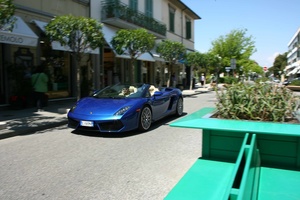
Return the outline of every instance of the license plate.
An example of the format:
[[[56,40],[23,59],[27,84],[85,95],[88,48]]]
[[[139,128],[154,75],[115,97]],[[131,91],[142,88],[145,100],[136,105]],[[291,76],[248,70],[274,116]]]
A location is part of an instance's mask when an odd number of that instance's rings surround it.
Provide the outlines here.
[[[89,127],[93,127],[94,125],[93,121],[80,121],[80,125],[82,126]]]

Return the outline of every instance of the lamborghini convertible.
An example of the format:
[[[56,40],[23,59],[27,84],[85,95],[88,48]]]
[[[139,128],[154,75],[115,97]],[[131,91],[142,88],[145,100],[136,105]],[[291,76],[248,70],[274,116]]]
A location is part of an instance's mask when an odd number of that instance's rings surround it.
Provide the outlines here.
[[[118,84],[109,86],[92,94],[91,96],[80,99],[68,112],[68,127],[78,130],[87,130],[103,132],[124,132],[137,129],[141,131],[146,131],[150,128],[152,123],[165,117],[172,115],[181,116],[183,113],[183,98],[180,89],[167,87],[159,89],[149,84]]]

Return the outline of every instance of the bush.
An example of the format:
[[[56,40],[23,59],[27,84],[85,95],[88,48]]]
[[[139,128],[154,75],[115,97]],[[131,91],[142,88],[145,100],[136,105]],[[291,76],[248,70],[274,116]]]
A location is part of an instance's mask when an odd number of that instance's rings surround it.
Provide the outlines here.
[[[297,101],[299,101],[299,97],[293,95],[292,91],[284,87],[278,87],[277,85],[267,84],[260,84],[258,83],[251,85],[239,83],[228,86],[226,90],[216,91],[217,95],[218,102],[216,103],[217,113],[217,118],[232,119],[255,120],[261,121],[265,121],[284,122],[294,119],[293,113],[297,107]]]
[[[231,84],[238,83],[239,80],[236,78],[231,76],[227,76],[225,77],[224,78],[224,83],[227,84]]]
[[[270,81],[270,79],[266,77],[260,77],[262,78],[258,78],[254,81],[257,83]]]
[[[290,84],[290,85],[299,86],[300,86],[300,80],[293,80]]]

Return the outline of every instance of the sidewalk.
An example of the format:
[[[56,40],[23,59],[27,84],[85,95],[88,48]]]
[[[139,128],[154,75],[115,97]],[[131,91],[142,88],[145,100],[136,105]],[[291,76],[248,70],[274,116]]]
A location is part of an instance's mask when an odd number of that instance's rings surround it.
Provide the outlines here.
[[[55,100],[49,101],[48,105],[43,112],[36,112],[36,108],[29,108],[18,110],[13,110],[9,108],[0,108],[0,139],[3,139],[19,135],[31,134],[37,131],[55,127],[62,125],[67,125],[67,113],[69,109],[73,106],[77,99],[71,98],[72,99]],[[199,88],[191,90],[182,90],[183,97],[195,95],[202,93],[208,92],[212,90],[209,86],[204,88]]]
[[[210,86],[206,85],[205,87],[197,87],[196,89],[188,90],[183,90],[182,93],[184,97],[187,96],[189,96],[199,94],[208,92],[213,90]]]
[[[0,139],[2,139],[19,135],[31,134],[37,131],[46,129],[62,125],[67,125],[67,112],[76,101],[76,99],[65,99],[63,100],[59,100],[49,101],[48,105],[43,112],[36,112],[36,108],[27,108],[19,110],[12,110],[8,108],[0,108]]]

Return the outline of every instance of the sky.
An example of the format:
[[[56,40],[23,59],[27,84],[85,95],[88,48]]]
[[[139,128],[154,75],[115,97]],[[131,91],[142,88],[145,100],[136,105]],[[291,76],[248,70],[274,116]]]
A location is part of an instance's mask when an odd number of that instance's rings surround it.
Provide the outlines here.
[[[256,51],[250,58],[254,60],[262,67],[272,67],[275,58],[278,54],[282,54],[288,51],[288,44],[297,31],[300,27],[300,0],[180,0],[202,18],[195,21],[195,50],[205,54],[212,46],[211,42],[217,39],[221,36],[225,36],[233,30],[247,29],[246,36],[252,36],[255,43]]]

